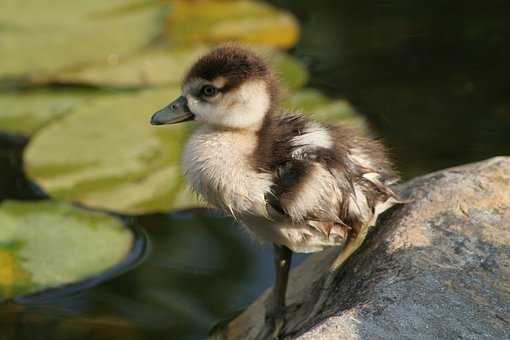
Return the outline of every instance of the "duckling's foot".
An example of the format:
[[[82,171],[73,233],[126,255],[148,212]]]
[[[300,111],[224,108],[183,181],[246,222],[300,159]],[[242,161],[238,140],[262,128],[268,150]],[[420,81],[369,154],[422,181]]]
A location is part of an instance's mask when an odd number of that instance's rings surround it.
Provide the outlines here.
[[[282,330],[285,324],[285,298],[288,280],[288,276],[291,262],[292,254],[291,250],[284,246],[275,245],[274,246],[274,261],[276,272],[276,281],[272,292],[267,302],[265,321],[263,328],[256,338],[258,340],[275,339],[279,339]]]
[[[280,339],[282,331],[285,325],[285,309],[272,312],[268,311],[265,318],[265,323],[263,327],[257,336],[255,340],[276,340]]]

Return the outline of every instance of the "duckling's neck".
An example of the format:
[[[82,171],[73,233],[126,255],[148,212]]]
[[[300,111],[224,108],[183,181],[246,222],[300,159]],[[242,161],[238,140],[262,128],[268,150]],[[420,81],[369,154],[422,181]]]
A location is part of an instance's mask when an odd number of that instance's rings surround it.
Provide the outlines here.
[[[236,114],[239,116],[248,115],[260,116],[260,119],[254,121],[249,124],[245,124],[245,122],[239,123],[239,121],[234,120],[235,124],[215,124],[214,122],[210,122],[203,127],[219,132],[233,133],[247,137],[252,137],[258,133],[267,123],[271,118],[273,114],[272,110],[269,110],[264,113],[260,112],[254,114],[249,112],[240,112]]]

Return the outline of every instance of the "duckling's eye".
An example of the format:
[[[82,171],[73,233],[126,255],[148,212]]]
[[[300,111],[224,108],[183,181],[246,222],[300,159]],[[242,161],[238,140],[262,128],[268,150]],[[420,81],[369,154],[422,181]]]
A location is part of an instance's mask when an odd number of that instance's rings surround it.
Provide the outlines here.
[[[214,96],[217,92],[217,88],[211,85],[204,85],[201,90],[201,92],[202,96],[209,97],[210,97]]]

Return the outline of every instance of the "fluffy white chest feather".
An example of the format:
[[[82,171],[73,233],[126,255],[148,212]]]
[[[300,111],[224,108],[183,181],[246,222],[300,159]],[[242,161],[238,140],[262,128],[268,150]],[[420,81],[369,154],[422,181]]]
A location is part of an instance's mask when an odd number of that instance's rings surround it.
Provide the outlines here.
[[[266,209],[264,195],[269,189],[272,183],[270,174],[257,172],[249,165],[249,158],[257,144],[255,136],[235,131],[216,130],[210,127],[201,127],[189,140],[183,155],[183,165],[186,176],[193,190],[200,194],[210,203],[218,207],[231,212],[234,216],[247,213],[251,214],[266,215]]]

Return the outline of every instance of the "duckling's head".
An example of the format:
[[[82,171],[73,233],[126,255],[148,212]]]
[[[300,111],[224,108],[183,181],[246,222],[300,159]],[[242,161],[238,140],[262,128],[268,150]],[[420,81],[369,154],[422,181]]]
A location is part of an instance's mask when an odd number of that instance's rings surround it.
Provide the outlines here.
[[[192,66],[184,80],[180,97],[152,116],[151,123],[155,125],[170,124],[191,120],[195,120],[202,123],[228,129],[256,129],[261,125],[265,117],[272,109],[276,103],[277,87],[270,69],[262,58],[250,50],[234,45],[227,45],[216,49],[201,58]]]

